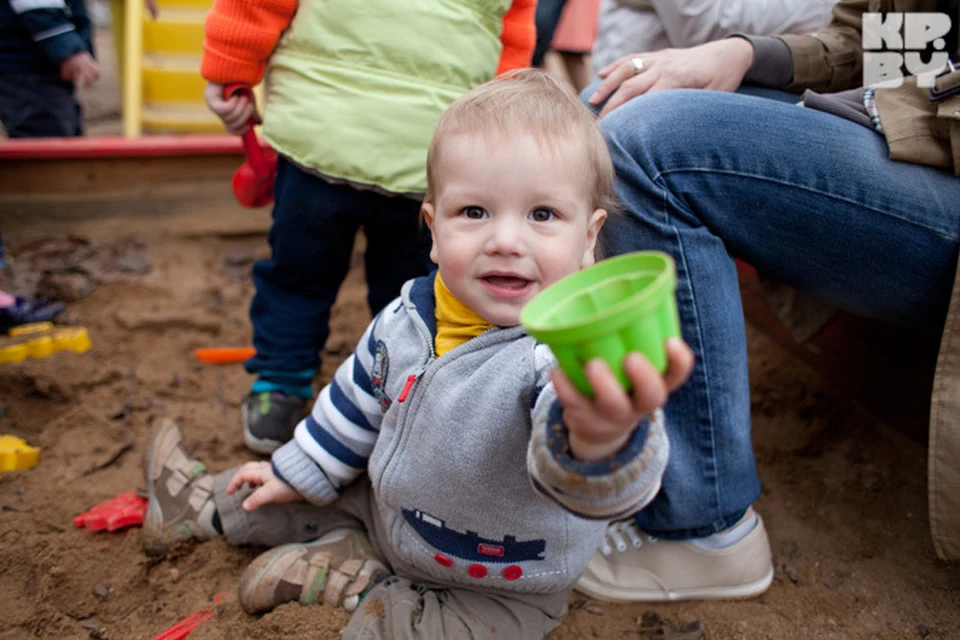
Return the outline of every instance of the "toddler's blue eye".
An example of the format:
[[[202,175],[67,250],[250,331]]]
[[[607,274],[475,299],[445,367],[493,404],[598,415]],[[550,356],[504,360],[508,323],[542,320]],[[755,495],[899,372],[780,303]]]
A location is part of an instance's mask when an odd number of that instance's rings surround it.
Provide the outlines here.
[[[480,219],[485,218],[486,214],[485,210],[479,207],[465,207],[463,210],[463,214],[466,218],[471,219]]]
[[[554,218],[556,214],[552,210],[545,208],[539,208],[534,210],[531,214],[531,218],[535,221],[540,222],[545,222],[550,220]]]

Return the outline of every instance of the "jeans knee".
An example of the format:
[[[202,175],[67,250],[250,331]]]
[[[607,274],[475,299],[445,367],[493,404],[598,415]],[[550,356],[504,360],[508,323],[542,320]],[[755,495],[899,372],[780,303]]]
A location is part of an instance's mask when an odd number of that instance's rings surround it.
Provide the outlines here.
[[[678,109],[683,103],[676,91],[669,90],[635,97],[612,111],[600,121],[601,130],[611,139],[621,141],[634,140],[638,141],[655,140],[659,143],[672,139],[674,129],[683,125],[684,118],[678,115]]]

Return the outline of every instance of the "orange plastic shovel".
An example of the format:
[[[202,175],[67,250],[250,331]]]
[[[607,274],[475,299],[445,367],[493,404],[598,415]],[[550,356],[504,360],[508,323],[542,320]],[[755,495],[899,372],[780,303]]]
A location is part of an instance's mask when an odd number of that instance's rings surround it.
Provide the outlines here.
[[[207,347],[195,349],[195,356],[199,362],[214,364],[226,364],[243,362],[256,354],[256,349],[253,347]]]
[[[264,152],[253,128],[254,122],[251,118],[250,125],[242,136],[243,145],[246,161],[235,173],[232,180],[232,187],[236,198],[243,206],[255,208],[270,204],[273,200],[273,182],[277,170],[278,154],[272,151]],[[227,99],[235,95],[246,95],[253,101],[253,94],[250,86],[243,84],[231,84],[224,87],[224,98]]]

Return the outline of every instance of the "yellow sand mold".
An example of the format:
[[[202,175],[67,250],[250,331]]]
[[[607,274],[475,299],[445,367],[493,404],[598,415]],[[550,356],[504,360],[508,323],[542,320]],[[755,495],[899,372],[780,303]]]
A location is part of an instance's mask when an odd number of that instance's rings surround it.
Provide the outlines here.
[[[9,338],[0,340],[0,364],[21,362],[27,358],[39,359],[46,358],[61,351],[70,351],[83,354],[93,346],[85,327],[56,327],[48,322],[24,325],[10,330]]]
[[[10,435],[0,435],[0,472],[30,469],[39,462],[40,452],[39,448],[29,446],[23,439]]]

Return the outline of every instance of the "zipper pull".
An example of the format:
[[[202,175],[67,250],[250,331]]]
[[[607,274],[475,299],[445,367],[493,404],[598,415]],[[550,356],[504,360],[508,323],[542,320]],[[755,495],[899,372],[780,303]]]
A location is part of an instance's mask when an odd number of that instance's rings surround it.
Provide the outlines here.
[[[407,398],[411,389],[417,378],[417,374],[410,374],[407,379],[404,387],[401,393],[397,398],[397,402],[401,403],[405,401]]]

